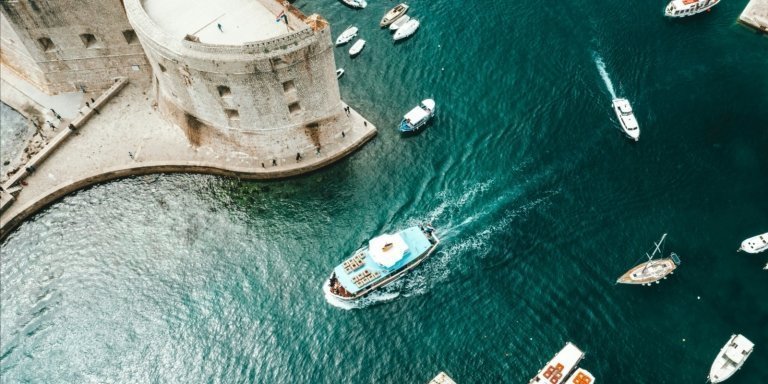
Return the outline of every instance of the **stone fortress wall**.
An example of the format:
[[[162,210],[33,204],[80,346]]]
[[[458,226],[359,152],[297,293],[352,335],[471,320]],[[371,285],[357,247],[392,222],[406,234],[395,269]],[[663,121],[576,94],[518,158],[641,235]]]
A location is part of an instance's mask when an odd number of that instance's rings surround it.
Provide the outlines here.
[[[116,78],[123,77],[144,81],[149,79],[149,67],[143,50],[133,29],[129,23],[120,0],[2,0],[0,7],[0,62],[50,95],[65,92],[105,90],[110,87]]]
[[[217,44],[206,43],[189,34],[184,38],[175,37],[150,17],[145,9],[146,2],[163,0],[125,0],[125,9],[153,69],[153,91],[162,112],[184,130],[193,145],[221,143],[227,145],[236,145],[251,152],[262,152],[275,144],[289,148],[318,148],[349,129],[349,120],[344,113],[335,72],[335,63],[330,28],[324,20],[317,15],[306,17],[290,5],[287,14],[290,30],[279,36],[245,43]],[[282,4],[274,0],[259,0],[271,13],[277,15],[284,9]]]

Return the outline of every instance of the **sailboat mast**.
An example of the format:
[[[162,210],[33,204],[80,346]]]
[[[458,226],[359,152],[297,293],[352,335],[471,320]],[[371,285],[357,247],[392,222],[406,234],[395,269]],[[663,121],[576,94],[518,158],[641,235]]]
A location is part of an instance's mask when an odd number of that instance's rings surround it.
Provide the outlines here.
[[[649,257],[647,253],[646,252],[646,256],[648,256],[648,261],[643,269],[644,273],[656,253],[657,252],[661,253],[661,252],[660,248],[668,233],[664,233],[661,239],[660,239],[658,243],[654,242],[655,248],[651,255]]]

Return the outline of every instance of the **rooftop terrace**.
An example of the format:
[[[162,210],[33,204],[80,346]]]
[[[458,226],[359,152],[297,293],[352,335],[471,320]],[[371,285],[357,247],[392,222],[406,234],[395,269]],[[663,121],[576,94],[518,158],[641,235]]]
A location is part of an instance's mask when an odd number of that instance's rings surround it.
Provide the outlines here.
[[[220,1],[200,0],[143,0],[142,3],[147,14],[157,25],[175,38],[182,39],[187,35],[196,36],[202,43],[222,45],[236,45],[273,38],[289,32],[288,27],[282,22],[276,22],[277,13],[269,9],[260,0],[224,0]],[[275,11],[280,8],[274,7]]]

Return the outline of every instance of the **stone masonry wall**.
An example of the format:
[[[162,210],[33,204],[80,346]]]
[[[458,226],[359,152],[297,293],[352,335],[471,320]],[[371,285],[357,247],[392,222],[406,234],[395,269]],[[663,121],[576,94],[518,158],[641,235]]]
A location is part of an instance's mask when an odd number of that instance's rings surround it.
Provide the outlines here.
[[[16,1],[0,1],[3,32],[0,41],[0,59],[13,70],[50,94],[62,92],[102,90],[108,88],[117,77],[129,77],[135,80],[149,80],[150,69],[146,58],[136,35],[129,23],[120,0],[20,0]]]

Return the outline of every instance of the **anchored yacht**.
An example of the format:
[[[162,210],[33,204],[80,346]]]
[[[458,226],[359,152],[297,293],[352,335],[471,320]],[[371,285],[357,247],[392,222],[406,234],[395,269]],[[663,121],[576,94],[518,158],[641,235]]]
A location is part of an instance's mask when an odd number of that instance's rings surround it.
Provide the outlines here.
[[[702,12],[707,11],[720,2],[720,0],[671,0],[665,9],[665,16],[670,17],[684,17],[694,15]]]
[[[425,260],[435,249],[439,243],[432,227],[428,225],[421,225],[408,228],[394,234],[383,234],[370,240],[367,246],[358,250],[349,258],[334,268],[330,277],[323,285],[324,291],[341,300],[350,301],[358,299],[396,280]]]
[[[759,253],[768,250],[768,233],[764,233],[747,239],[742,242],[741,246],[737,251],[744,251],[748,253]]]
[[[584,357],[584,353],[572,343],[568,342],[561,351],[556,354],[534,378],[529,381],[529,384],[559,384],[563,383],[571,372]]]
[[[657,283],[668,275],[672,273],[681,262],[678,256],[674,253],[670,253],[670,258],[654,259],[655,253],[663,254],[661,247],[667,235],[666,232],[658,243],[654,243],[655,249],[651,255],[646,254],[648,261],[642,263],[628,270],[625,274],[618,278],[617,283],[650,285],[655,282]]]
[[[744,336],[740,335],[732,335],[730,339],[720,351],[712,364],[708,378],[711,383],[720,383],[731,377],[736,371],[740,369],[754,349],[754,344]]]
[[[639,126],[635,117],[632,109],[628,100],[623,98],[616,98],[611,102],[624,132],[631,138],[638,142],[640,133]]]
[[[408,11],[409,7],[406,3],[401,3],[396,6],[389,11],[385,15],[380,22],[380,27],[387,27],[399,18],[401,17]]]

